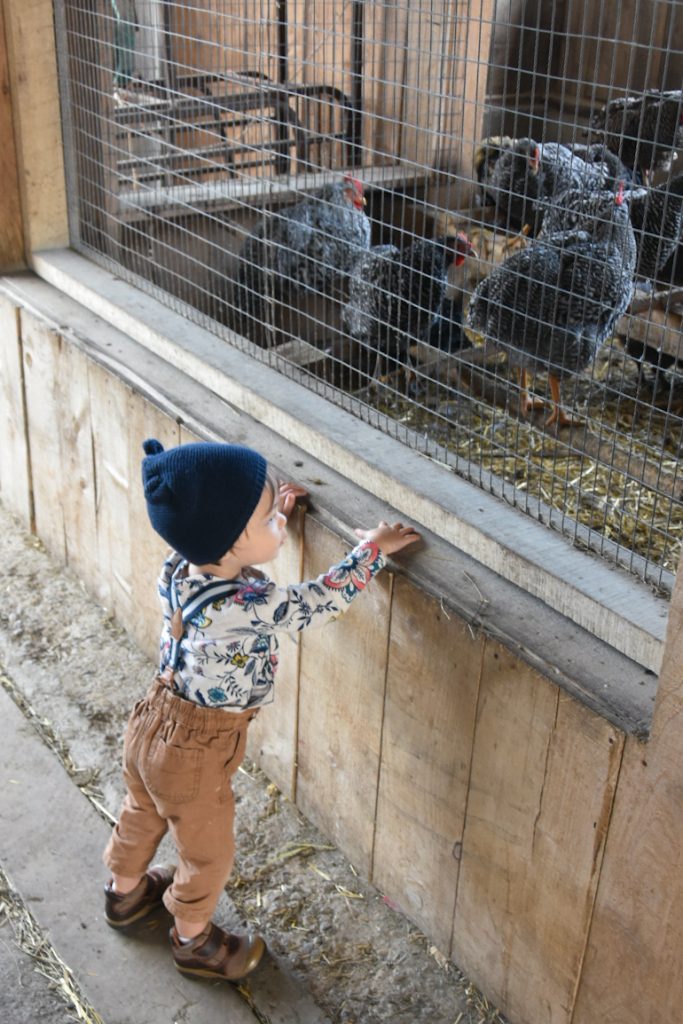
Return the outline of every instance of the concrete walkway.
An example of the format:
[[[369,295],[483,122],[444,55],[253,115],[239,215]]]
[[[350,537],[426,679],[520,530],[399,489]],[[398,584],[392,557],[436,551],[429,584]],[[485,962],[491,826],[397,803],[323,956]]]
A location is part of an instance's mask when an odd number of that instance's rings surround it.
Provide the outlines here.
[[[127,936],[114,931],[104,922],[102,889],[93,883],[110,828],[69,777],[58,759],[44,743],[7,693],[0,686],[0,865],[46,934],[50,943],[74,974],[86,999],[107,1024],[254,1024],[255,1019],[270,1024],[323,1024],[327,1021],[304,990],[270,956],[241,992],[229,984],[194,981],[176,972],[168,950],[166,935],[170,919],[162,912]],[[218,921],[235,914],[227,898],[217,914]],[[15,1024],[1,1009],[4,1000],[0,994],[0,1020],[5,1024]]]

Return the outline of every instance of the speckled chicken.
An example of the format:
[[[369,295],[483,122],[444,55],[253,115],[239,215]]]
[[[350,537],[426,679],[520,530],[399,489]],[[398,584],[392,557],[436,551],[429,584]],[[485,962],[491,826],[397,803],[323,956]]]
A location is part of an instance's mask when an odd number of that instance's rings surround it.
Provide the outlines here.
[[[510,257],[477,286],[471,298],[467,314],[467,326],[508,353],[510,363],[519,373],[523,407],[527,411],[535,405],[527,394],[528,372],[547,370],[554,408],[546,423],[564,425],[572,421],[560,406],[560,381],[565,375],[578,373],[590,363],[600,344],[608,338],[618,318],[626,309],[631,299],[636,259],[635,241],[628,210],[628,195],[621,187],[616,194],[609,192],[594,193],[576,229],[549,235]]]
[[[640,169],[645,181],[654,170],[670,168],[676,149],[683,147],[683,90],[662,91],[654,89],[635,95],[628,95],[611,100],[591,116],[588,132],[592,134],[601,134],[605,143],[628,167]]]
[[[401,248],[391,245],[376,246],[359,256],[349,283],[349,298],[342,314],[345,329],[352,338],[379,354],[388,354],[399,361],[405,361],[409,343],[422,338],[437,315],[446,291],[448,267],[452,264],[460,266],[472,250],[469,240],[462,232],[452,237],[441,236],[433,240],[419,239]]]
[[[593,151],[589,162],[563,144],[550,142],[539,144],[532,138],[514,140],[514,145],[502,149],[490,173],[487,190],[496,208],[498,218],[510,228],[518,230],[529,224],[532,235],[540,230],[545,203],[560,192],[570,188],[597,190],[614,185],[614,169]]]
[[[245,241],[239,259],[238,279],[234,297],[235,305],[242,314],[240,325],[249,334],[249,324],[265,319],[265,303],[269,300],[286,301],[287,296],[317,293],[330,296],[340,296],[358,254],[370,246],[371,224],[364,211],[365,200],[362,182],[347,175],[343,180],[325,185],[302,201],[280,211],[266,213]]]
[[[655,188],[636,188],[629,191],[629,214],[634,231],[637,251],[636,276],[653,280],[670,258],[678,244],[683,226],[683,174]],[[585,216],[594,201],[592,195],[582,190],[570,189],[554,197],[544,208],[543,225],[539,237],[546,237],[551,234],[574,229]]]
[[[636,272],[638,276],[655,280],[676,249],[680,240],[683,227],[683,173],[656,188],[638,190],[633,193],[630,203],[630,218],[634,229],[638,254]]]

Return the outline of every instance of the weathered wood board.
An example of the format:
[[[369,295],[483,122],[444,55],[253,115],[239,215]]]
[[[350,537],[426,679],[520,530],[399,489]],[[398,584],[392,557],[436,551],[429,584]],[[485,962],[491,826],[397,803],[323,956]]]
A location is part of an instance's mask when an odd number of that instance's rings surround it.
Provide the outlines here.
[[[484,657],[451,954],[461,968],[484,987],[488,996],[519,1024],[569,1024],[585,947],[622,751],[622,734],[557,689],[495,642],[487,641]]]
[[[383,571],[340,619],[318,630],[306,630],[301,637],[297,802],[304,814],[324,831],[367,877],[370,870],[378,780],[392,576]],[[303,579],[313,579],[344,557],[351,547],[311,518],[307,519]]]
[[[31,486],[29,471],[29,450],[25,419],[26,413],[25,407],[19,309],[8,299],[0,295],[0,408],[2,412],[0,419],[0,499],[6,507],[19,516],[28,528],[32,528],[33,516]]]
[[[95,587],[98,580],[97,561],[96,485],[92,441],[89,360],[81,350],[62,340],[58,364],[54,364],[57,407],[57,427],[60,447],[59,480],[67,564],[89,587]],[[34,465],[34,475],[40,467]]]
[[[680,572],[672,599],[665,652],[650,740],[646,745],[628,737],[613,812],[573,1024],[653,1024],[681,1019],[683,1000],[683,827],[681,774],[683,762],[683,684],[680,677],[683,658],[683,582]]]
[[[68,245],[69,239],[57,67],[56,63],[53,4],[47,0],[6,0],[3,7],[11,74],[10,87],[12,91],[19,180],[21,194],[24,235],[27,252]]]
[[[132,600],[135,613],[129,627],[138,644],[156,664],[159,657],[159,642],[161,627],[161,609],[157,593],[157,582],[162,565],[169,552],[168,545],[155,533],[148,519],[141,478],[141,462],[144,456],[141,442],[150,437],[155,437],[167,448],[175,446],[180,442],[180,427],[176,421],[138,394],[131,393],[128,411],[128,478],[130,482],[129,499],[129,531],[132,554],[131,572]]]
[[[373,880],[445,953],[449,950],[464,826],[479,679],[484,644],[483,637],[473,639],[466,626],[439,603],[399,576],[394,584],[374,856]]]
[[[5,27],[5,14],[4,7],[0,6],[0,176],[3,185],[0,191],[0,270],[5,271],[16,269],[24,265],[24,246],[22,216],[19,187],[13,113]]]
[[[290,801],[296,801],[297,747],[298,726],[300,638],[283,635],[279,637],[279,661],[275,686],[274,703],[263,708],[250,727],[248,752]],[[288,529],[288,538],[275,561],[263,568],[280,587],[302,580],[303,550],[305,526],[305,511],[298,506],[290,517]]]
[[[130,625],[133,615],[132,565],[134,556],[130,541],[130,474],[128,444],[128,417],[132,390],[118,378],[92,361],[89,366],[92,423],[93,454],[96,477],[97,536],[101,579],[101,601],[117,618],[121,624]]]
[[[60,378],[62,339],[56,331],[22,309],[20,315],[20,330],[22,341],[27,427],[31,458],[35,531],[51,554],[59,561],[66,564],[67,554],[62,495],[63,481],[61,470],[60,418],[62,411],[57,384]]]
[[[95,587],[99,578],[96,540],[94,471],[92,451],[88,360],[76,347],[66,343],[56,330],[23,308],[19,313],[23,352],[26,407],[35,529],[50,551],[89,585]]]

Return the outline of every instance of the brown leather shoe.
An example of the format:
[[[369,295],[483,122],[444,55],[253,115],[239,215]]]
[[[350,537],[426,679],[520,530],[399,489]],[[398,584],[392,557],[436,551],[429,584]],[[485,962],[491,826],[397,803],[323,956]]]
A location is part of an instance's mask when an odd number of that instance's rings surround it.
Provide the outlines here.
[[[120,894],[113,890],[111,881],[105,885],[105,917],[110,927],[121,928],[127,926],[147,915],[157,908],[162,901],[163,894],[170,885],[176,870],[175,866],[156,865],[149,870],[135,889],[128,893]]]
[[[230,934],[221,929],[210,921],[206,928],[188,944],[180,944],[175,928],[171,929],[169,935],[176,968],[183,973],[202,977],[224,979],[230,981],[236,981],[244,977],[255,969],[261,960],[266,948],[265,943],[260,936]]]

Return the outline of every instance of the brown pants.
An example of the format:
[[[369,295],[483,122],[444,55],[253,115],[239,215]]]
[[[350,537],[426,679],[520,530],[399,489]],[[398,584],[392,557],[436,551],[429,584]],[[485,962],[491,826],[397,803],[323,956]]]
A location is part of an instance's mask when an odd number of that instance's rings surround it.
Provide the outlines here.
[[[145,698],[136,704],[130,717],[124,740],[124,778],[127,790],[121,813],[104,854],[104,862],[112,872],[131,877],[145,873],[165,832],[170,830],[178,852],[178,866],[173,883],[163,897],[170,914],[198,923],[210,919],[232,867],[234,856],[234,800],[231,781],[244,756],[248,724],[258,710],[237,713],[200,706],[173,695],[161,678],[156,679]]]

